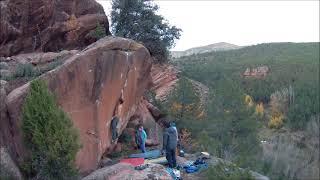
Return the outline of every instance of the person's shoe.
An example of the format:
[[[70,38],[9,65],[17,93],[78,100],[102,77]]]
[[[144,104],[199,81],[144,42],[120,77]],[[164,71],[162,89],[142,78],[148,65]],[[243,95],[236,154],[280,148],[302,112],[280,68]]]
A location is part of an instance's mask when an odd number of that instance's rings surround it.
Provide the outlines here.
[[[143,164],[145,165],[140,165],[135,167],[134,169],[137,170],[143,170],[149,167],[149,164]]]

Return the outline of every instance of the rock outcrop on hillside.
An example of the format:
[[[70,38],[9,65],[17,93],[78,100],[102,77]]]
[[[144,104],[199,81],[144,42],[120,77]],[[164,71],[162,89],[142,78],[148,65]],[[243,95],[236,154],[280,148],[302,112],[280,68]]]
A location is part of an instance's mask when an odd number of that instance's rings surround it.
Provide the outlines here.
[[[173,65],[167,64],[154,64],[152,67],[151,72],[152,82],[153,84],[151,88],[155,93],[156,97],[155,98],[161,101],[165,101],[166,99],[174,89],[176,86],[179,80],[179,75],[180,71],[175,67]],[[200,82],[194,80],[189,78],[187,78],[191,83],[195,90],[195,92],[199,95],[200,101],[200,108],[203,108],[206,103],[208,99],[209,92],[209,88],[205,85]]]
[[[0,3],[0,56],[10,56],[15,55],[18,53],[26,53],[38,51],[59,51],[62,49],[72,49],[86,46],[92,43],[88,34],[90,31],[95,29],[98,23],[103,24],[107,30],[107,34],[110,34],[108,28],[109,26],[107,18],[104,12],[103,7],[94,0],[11,0],[2,0]]]
[[[268,74],[270,70],[268,66],[259,66],[261,67],[251,68],[247,68],[243,74],[243,76],[248,77],[256,77],[254,78],[264,77]]]
[[[151,75],[153,84],[151,90],[153,90],[154,91],[156,95],[156,99],[158,99],[163,102],[166,98],[174,88],[177,83],[179,79],[179,70],[173,66],[168,64],[154,64],[152,67],[151,71]]]
[[[205,85],[198,81],[196,81],[192,79],[188,78],[188,79],[192,84],[195,90],[199,96],[200,102],[200,108],[204,108],[204,107],[208,100],[209,94],[209,88]]]
[[[76,159],[76,163],[82,174],[96,169],[100,159],[103,154],[112,151],[115,145],[111,143],[111,131],[110,126],[112,115],[118,115],[120,119],[118,125],[120,134],[136,111],[143,95],[145,91],[150,85],[151,79],[150,74],[151,64],[150,55],[147,49],[140,44],[128,39],[112,37],[110,36],[100,40],[66,60],[63,65],[39,77],[47,82],[49,89],[55,94],[58,103],[65,112],[69,115],[73,122],[75,127],[79,130],[82,147],[78,153]],[[20,160],[25,156],[25,152],[22,142],[21,131],[20,127],[21,121],[21,109],[29,88],[29,82],[11,92],[6,98],[7,118],[0,121],[5,121],[4,126],[0,128],[9,130],[7,131],[0,131],[0,133],[9,133],[0,137],[5,137],[3,144],[9,148],[16,160]]]

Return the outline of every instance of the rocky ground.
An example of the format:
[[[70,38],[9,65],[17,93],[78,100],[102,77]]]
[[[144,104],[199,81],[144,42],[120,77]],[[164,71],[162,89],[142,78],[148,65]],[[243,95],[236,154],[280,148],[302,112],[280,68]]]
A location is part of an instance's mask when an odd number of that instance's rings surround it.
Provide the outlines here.
[[[140,170],[135,170],[134,166],[128,164],[122,163],[118,163],[114,160],[108,160],[114,162],[107,165],[97,170],[82,179],[83,180],[102,180],[121,179],[125,180],[136,179],[171,180],[172,178],[170,174],[166,170],[166,165],[157,164],[151,163],[145,163],[148,164],[147,168]],[[206,168],[200,171],[195,173],[187,173],[181,168],[180,173],[182,179],[187,180],[197,180],[206,179]],[[183,166],[189,163],[195,161],[199,157],[201,157],[200,152],[195,154],[185,154],[185,157],[177,157],[177,161],[178,165]],[[213,167],[221,163],[232,164],[229,162],[227,162],[222,159],[212,156],[206,160],[207,164],[212,167]],[[252,176],[257,180],[269,180],[269,178],[260,174],[255,172],[251,172]]]

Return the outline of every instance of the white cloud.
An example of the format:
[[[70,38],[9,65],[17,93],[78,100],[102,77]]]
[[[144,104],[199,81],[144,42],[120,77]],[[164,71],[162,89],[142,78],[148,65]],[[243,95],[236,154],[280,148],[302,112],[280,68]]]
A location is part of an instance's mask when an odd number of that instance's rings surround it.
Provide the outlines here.
[[[319,1],[155,1],[160,7],[159,14],[163,15],[171,24],[179,27],[183,30],[181,38],[177,42],[176,46],[173,50],[184,50],[192,47],[210,44],[218,42],[227,42],[239,45],[246,45],[270,42],[319,42]],[[107,15],[111,11],[110,1],[96,0],[104,6]]]

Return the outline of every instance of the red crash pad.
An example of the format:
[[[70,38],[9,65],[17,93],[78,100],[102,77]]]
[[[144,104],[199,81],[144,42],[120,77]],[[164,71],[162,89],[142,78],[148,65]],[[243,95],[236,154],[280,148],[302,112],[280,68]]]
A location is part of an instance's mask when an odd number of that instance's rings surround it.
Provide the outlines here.
[[[120,160],[120,162],[130,164],[134,166],[138,166],[144,164],[144,158],[128,158]]]

